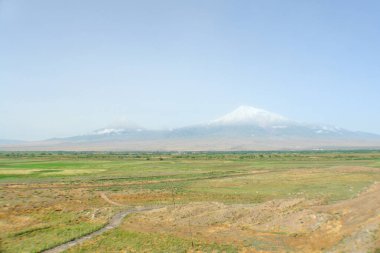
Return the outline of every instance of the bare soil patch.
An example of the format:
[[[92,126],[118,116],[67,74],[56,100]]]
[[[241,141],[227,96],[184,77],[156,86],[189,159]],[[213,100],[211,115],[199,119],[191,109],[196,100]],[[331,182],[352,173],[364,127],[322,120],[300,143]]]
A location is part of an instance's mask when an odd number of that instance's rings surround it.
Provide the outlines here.
[[[200,202],[177,206],[171,206],[136,215],[130,218],[123,224],[123,228],[144,232],[150,232],[169,233],[177,236],[198,238],[209,242],[232,243],[248,248],[254,248],[268,252],[325,252],[372,252],[379,246],[380,210],[380,184],[376,183],[355,198],[328,205],[316,200],[312,201],[301,198],[274,200],[259,204],[241,204],[227,205],[216,202]]]

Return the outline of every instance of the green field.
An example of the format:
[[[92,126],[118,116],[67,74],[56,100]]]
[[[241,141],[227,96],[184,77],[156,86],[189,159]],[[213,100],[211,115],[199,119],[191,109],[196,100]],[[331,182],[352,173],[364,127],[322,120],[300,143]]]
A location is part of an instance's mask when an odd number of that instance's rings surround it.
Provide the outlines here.
[[[284,152],[190,153],[78,153],[60,152],[50,153],[32,152],[28,153],[16,152],[8,152],[0,153],[0,206],[1,252],[38,252],[78,237],[100,228],[105,225],[111,216],[123,209],[138,206],[154,206],[175,208],[201,202],[208,203],[215,202],[228,206],[245,205],[249,207],[274,200],[299,199],[317,202],[321,205],[330,205],[354,198],[361,192],[380,180],[380,151],[339,151],[331,152]],[[137,231],[123,223],[120,227],[103,234],[69,250],[74,252],[194,252],[198,250],[204,252],[236,252],[251,249],[272,250],[263,242],[251,243],[228,241],[224,243],[197,233],[196,225],[190,233],[171,231]],[[114,205],[100,197],[101,192],[111,200],[124,206]],[[126,222],[138,214],[125,218]],[[288,251],[296,251],[290,245]]]

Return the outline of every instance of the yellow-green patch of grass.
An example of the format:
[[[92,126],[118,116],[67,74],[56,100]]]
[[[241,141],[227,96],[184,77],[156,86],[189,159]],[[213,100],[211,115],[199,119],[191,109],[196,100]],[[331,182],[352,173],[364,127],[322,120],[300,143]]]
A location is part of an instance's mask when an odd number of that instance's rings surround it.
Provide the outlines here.
[[[105,224],[98,222],[85,221],[79,218],[77,213],[72,212],[68,213],[60,212],[48,213],[43,215],[37,225],[33,227],[7,233],[2,235],[2,250],[5,252],[39,252],[43,250],[48,249],[60,244],[89,233],[102,227]]]
[[[0,169],[0,175],[25,175],[30,174],[35,172],[39,172],[41,170],[35,169],[20,169],[6,168],[2,168],[4,169]]]
[[[375,181],[380,179],[380,174],[363,172],[364,173],[345,173],[333,171],[319,170],[299,170],[295,171],[289,170],[287,171],[281,171],[236,178],[217,179],[200,181],[196,182],[188,187],[188,191],[218,194],[224,194],[241,196],[257,196],[257,199],[264,201],[279,198],[297,197],[314,198],[322,198],[329,202],[351,198],[357,195],[363,188],[368,186]]]
[[[237,246],[229,245],[211,244],[198,241],[193,241],[188,238],[181,238],[171,235],[155,233],[144,233],[124,230],[120,228],[117,228],[97,237],[81,245],[79,245],[67,251],[68,253],[91,252],[151,252],[155,253],[180,252],[186,252],[190,251],[197,252],[238,252]]]

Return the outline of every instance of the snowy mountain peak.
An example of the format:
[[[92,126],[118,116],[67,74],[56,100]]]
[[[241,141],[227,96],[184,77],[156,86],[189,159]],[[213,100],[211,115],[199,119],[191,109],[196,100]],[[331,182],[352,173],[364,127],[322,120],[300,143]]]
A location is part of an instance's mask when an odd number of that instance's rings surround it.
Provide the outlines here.
[[[262,127],[276,125],[274,124],[285,123],[290,122],[290,120],[280,115],[261,109],[253,107],[247,106],[241,106],[233,111],[211,122],[211,124],[221,124],[225,125],[238,124],[254,124]]]

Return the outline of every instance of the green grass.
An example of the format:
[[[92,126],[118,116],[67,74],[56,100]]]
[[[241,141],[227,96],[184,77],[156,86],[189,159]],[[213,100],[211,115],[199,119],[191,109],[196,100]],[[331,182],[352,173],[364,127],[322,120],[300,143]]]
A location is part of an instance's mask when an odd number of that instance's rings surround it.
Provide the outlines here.
[[[375,181],[380,181],[380,171],[377,173],[337,173],[333,171],[326,170],[314,171],[314,173],[309,173],[305,171],[297,173],[291,173],[291,171],[281,171],[273,171],[269,173],[260,174],[239,178],[232,178],[201,181],[195,183],[190,186],[188,190],[207,193],[229,194],[242,196],[261,196],[260,200],[268,200],[276,198],[299,197],[304,197],[309,199],[318,198],[323,198],[329,201],[336,201],[350,198],[358,194],[364,187],[369,185]]]
[[[154,233],[142,233],[124,230],[117,228],[98,237],[89,243],[84,243],[83,245],[79,245],[67,251],[68,253],[91,252],[152,252],[156,253],[179,252],[186,252],[190,250],[205,252],[238,252],[238,247],[231,245],[222,245],[214,243],[207,243],[197,240],[192,241],[190,238],[181,238],[169,235]]]
[[[40,219],[39,223],[41,225],[9,233],[3,234],[2,239],[2,249],[6,252],[39,252],[42,250],[47,249],[91,232],[97,230],[103,226],[103,224],[80,221],[75,213],[49,213],[41,217],[37,217]]]

